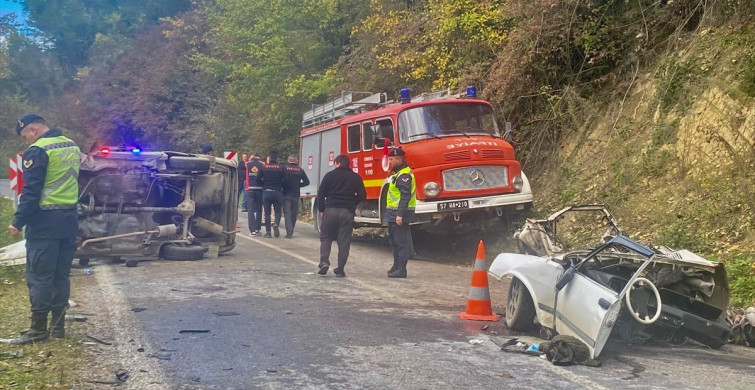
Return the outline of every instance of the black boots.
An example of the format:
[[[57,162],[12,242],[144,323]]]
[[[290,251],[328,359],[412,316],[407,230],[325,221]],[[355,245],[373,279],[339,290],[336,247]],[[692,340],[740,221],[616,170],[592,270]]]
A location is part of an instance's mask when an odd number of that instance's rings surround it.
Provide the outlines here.
[[[54,338],[60,339],[65,337],[65,309],[54,309],[52,312],[52,316],[50,326],[50,335]]]
[[[399,266],[397,261],[395,259],[392,266],[387,272],[389,274],[390,274],[394,272],[398,269]]]
[[[33,311],[31,318],[31,325],[29,330],[20,337],[10,340],[10,344],[20,345],[25,344],[47,341],[49,335],[47,328],[47,313],[34,313]]]
[[[396,265],[396,269],[391,272],[390,270],[387,274],[388,278],[407,278],[406,262],[401,262],[397,264]]]

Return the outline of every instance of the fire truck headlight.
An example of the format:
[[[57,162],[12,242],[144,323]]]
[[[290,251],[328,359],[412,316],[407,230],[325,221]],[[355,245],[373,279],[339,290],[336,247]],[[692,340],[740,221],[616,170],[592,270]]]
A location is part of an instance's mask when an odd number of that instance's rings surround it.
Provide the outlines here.
[[[439,185],[435,182],[429,182],[425,184],[424,189],[424,193],[429,197],[434,197],[438,195],[440,190],[440,189]]]
[[[515,178],[514,176],[512,183],[514,187],[517,191],[521,191],[523,187],[523,180],[520,176],[516,176]]]

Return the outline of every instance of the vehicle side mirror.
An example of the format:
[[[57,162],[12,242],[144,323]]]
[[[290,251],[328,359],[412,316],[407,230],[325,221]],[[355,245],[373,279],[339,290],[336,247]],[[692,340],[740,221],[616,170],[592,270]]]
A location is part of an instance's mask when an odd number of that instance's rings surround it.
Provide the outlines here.
[[[576,269],[572,264],[566,271],[557,282],[556,287],[557,291],[559,291],[563,289],[573,278],[576,271]]]
[[[386,139],[384,138],[379,137],[375,137],[373,141],[375,146],[379,148],[380,148],[384,147],[386,143]]]
[[[512,129],[511,122],[506,121],[504,125],[505,130],[502,139],[508,142],[512,142],[513,138],[512,133]]]

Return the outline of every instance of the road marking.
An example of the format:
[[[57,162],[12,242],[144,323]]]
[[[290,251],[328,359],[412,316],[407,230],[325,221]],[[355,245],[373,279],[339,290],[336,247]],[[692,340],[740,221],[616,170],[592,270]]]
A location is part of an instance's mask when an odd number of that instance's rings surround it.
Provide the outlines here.
[[[387,290],[373,285],[364,281],[347,277],[346,280],[351,283],[380,294],[386,298],[390,298],[391,301],[398,302],[404,304],[416,304],[416,302],[410,301],[399,296],[391,293]],[[299,260],[317,267],[319,262],[309,259],[298,254],[276,246],[272,244],[268,243],[263,240],[257,239],[241,234],[236,234],[236,237],[241,237],[247,240],[267,247],[290,256]]]

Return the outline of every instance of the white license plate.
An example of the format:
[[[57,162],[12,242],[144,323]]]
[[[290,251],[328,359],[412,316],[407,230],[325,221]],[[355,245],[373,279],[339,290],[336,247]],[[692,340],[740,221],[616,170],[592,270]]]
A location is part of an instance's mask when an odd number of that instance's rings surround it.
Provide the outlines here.
[[[469,209],[469,200],[460,200],[458,201],[452,201],[439,203],[437,206],[439,211],[443,211],[463,209]]]

